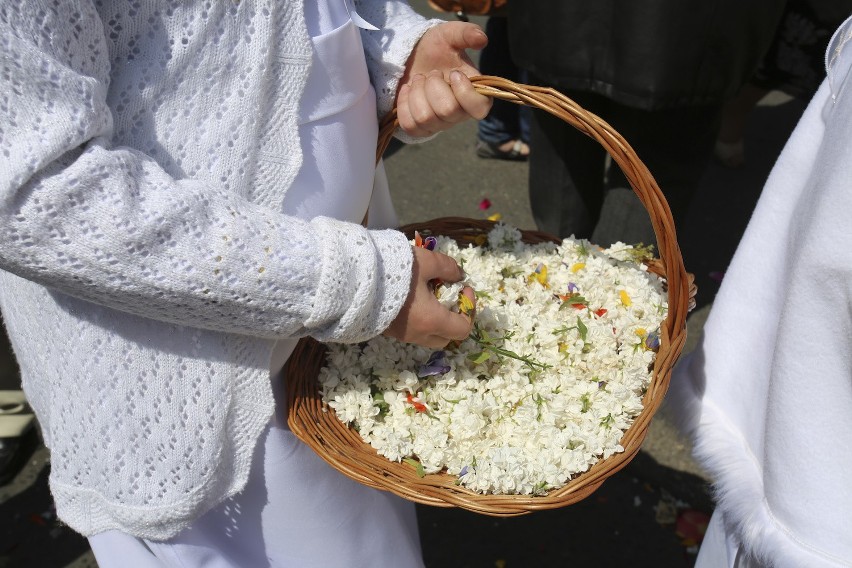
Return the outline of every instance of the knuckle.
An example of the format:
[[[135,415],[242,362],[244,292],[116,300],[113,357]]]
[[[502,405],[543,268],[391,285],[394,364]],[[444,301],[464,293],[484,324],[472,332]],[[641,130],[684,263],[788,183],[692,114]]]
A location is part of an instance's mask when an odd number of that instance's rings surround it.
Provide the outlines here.
[[[448,122],[452,120],[458,112],[460,108],[456,100],[445,97],[442,97],[434,102],[434,110],[437,117],[446,122]]]
[[[428,105],[420,104],[421,105],[416,105],[410,108],[410,111],[413,121],[420,127],[434,119],[434,112]]]
[[[398,118],[400,127],[407,132],[417,127],[414,122],[407,113],[398,113]]]

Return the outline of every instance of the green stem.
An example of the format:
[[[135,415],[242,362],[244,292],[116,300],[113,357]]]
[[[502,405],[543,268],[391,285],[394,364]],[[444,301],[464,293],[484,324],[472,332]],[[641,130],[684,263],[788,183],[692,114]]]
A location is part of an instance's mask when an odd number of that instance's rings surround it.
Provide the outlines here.
[[[498,346],[490,339],[484,339],[482,331],[478,324],[474,323],[474,330],[470,336],[479,346],[500,356],[508,357],[522,362],[532,369],[539,368],[543,370],[551,366],[536,361],[529,357],[521,356],[514,352]],[[505,336],[500,339],[504,340],[508,337]]]

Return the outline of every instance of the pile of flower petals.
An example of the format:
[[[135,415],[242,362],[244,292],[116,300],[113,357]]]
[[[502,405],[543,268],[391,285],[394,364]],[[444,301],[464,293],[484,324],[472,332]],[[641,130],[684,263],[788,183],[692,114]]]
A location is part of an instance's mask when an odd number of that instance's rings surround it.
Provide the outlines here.
[[[389,460],[410,462],[422,475],[442,471],[458,477],[459,484],[481,493],[539,495],[563,485],[601,459],[623,450],[619,440],[642,408],[641,399],[651,379],[651,369],[659,342],[658,329],[666,314],[666,299],[659,279],[645,269],[633,247],[619,243],[604,251],[585,241],[568,239],[559,244],[524,245],[517,229],[497,223],[485,245],[461,248],[451,239],[438,237],[436,250],[454,257],[468,273],[466,283],[477,291],[476,335],[439,353],[380,336],[360,345],[329,344],[327,363],[318,376],[324,400],[344,423],[356,428],[363,439]]]

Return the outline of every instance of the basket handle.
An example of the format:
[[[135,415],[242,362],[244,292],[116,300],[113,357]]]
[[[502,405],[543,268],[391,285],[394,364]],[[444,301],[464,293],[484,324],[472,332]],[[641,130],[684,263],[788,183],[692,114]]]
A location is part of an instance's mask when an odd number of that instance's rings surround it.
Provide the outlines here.
[[[685,269],[676,236],[675,226],[669,206],[656,181],[633,149],[621,135],[600,117],[584,109],[571,99],[551,88],[519,84],[503,78],[492,76],[477,76],[470,79],[478,93],[517,104],[530,106],[549,112],[595,140],[606,150],[625,175],[633,190],[648,212],[656,236],[662,272],[668,284],[669,309],[673,310],[669,328],[660,331],[673,337],[686,335],[673,333],[685,327],[689,306],[695,304],[690,291],[691,283]],[[380,121],[376,158],[377,162],[381,159],[399,125],[395,108]]]

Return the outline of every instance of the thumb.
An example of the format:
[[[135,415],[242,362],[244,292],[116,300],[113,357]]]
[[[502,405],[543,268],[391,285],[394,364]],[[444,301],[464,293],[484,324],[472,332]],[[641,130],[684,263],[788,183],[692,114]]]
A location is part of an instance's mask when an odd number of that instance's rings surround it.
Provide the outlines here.
[[[442,30],[445,40],[451,48],[460,51],[467,49],[481,50],[487,45],[488,39],[486,35],[478,25],[467,22],[448,22],[442,26]]]

